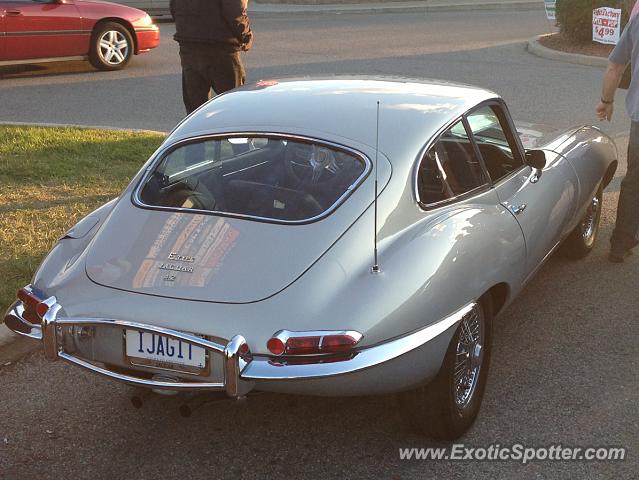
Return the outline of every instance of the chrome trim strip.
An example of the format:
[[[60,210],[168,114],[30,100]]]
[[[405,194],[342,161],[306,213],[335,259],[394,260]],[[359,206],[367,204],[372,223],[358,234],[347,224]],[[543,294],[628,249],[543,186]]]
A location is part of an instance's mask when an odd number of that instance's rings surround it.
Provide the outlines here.
[[[117,373],[97,366],[89,362],[80,359],[64,352],[59,352],[58,356],[64,360],[115,380],[123,382],[131,385],[171,390],[201,390],[205,389],[214,390],[223,390],[225,387],[224,383],[187,382],[166,382],[162,381],[145,379]]]
[[[467,111],[449,121],[439,128],[431,138],[426,143],[419,153],[413,167],[412,181],[413,185],[415,198],[419,207],[423,209],[425,205],[431,206],[435,204],[427,204],[421,200],[419,193],[419,173],[420,167],[428,151],[440,138],[447,130],[463,119]],[[436,203],[453,202],[457,200],[456,196]]]
[[[16,301],[8,310],[5,315],[4,320],[5,325],[16,334],[36,340],[42,340],[42,330],[41,326],[32,324],[23,317],[24,307],[22,301]]]
[[[52,31],[29,31],[7,32],[3,33],[5,37],[13,37],[36,36],[62,35],[90,35],[92,30],[54,30]]]
[[[300,380],[325,378],[354,373],[369,368],[377,366],[401,356],[423,345],[457,324],[476,307],[476,302],[468,304],[442,320],[403,337],[365,349],[355,352],[357,353],[352,359],[339,362],[312,364],[297,364],[275,365],[267,358],[262,357],[253,359],[242,372],[241,378],[245,380],[258,381]]]
[[[562,243],[562,240],[559,240],[548,252],[542,259],[535,267],[526,277],[522,283],[522,290],[526,286],[528,282],[532,279],[539,270],[546,262],[552,255]]]
[[[134,30],[136,33],[151,32],[155,32],[159,31],[159,27],[157,25],[153,25],[151,26],[145,26],[135,27],[134,25]]]
[[[273,336],[279,338],[284,341],[290,338],[307,337],[312,337],[316,336],[323,337],[329,335],[346,335],[350,336],[358,343],[363,337],[362,333],[352,330],[319,330],[297,331],[293,331],[284,329],[276,332]]]
[[[0,66],[4,66],[26,64],[49,63],[55,62],[74,61],[86,60],[89,56],[84,55],[80,56],[56,57],[37,58],[21,60],[14,60],[0,61]]]
[[[102,326],[118,328],[126,328],[168,336],[200,347],[208,350],[212,350],[220,354],[224,354],[226,347],[217,343],[203,339],[197,336],[162,327],[158,327],[129,321],[97,318],[96,319],[80,318],[60,318],[55,320],[56,326],[87,326],[91,327]]]
[[[462,202],[462,201],[479,195],[488,191],[492,188],[489,183],[485,183],[468,191],[450,198],[427,204],[423,203],[420,201],[419,205],[423,211],[430,211],[442,207]]]
[[[363,183],[372,169],[372,162],[365,154],[347,146],[325,140],[293,134],[286,134],[271,132],[231,132],[223,133],[200,135],[184,139],[167,146],[161,150],[156,152],[155,158],[153,158],[132,194],[132,202],[135,206],[146,209],[196,214],[213,215],[279,224],[292,225],[301,225],[315,222],[330,215]],[[205,210],[147,205],[140,199],[140,194],[148,179],[158,165],[166,156],[169,152],[183,145],[206,139],[229,138],[240,138],[255,136],[320,144],[350,153],[364,162],[365,168],[361,175],[356,179],[334,203],[320,214],[303,220],[284,220],[212,210]]]
[[[242,355],[242,349],[244,345],[247,345],[244,337],[240,335],[235,335],[227,345],[224,352],[225,362],[225,379],[227,395],[231,397],[243,397],[254,388],[254,382],[248,381],[244,381],[240,376],[242,371],[250,360],[250,353]]]
[[[221,176],[225,177],[230,176],[255,168],[256,168],[265,164],[269,162],[268,161],[264,161],[255,165],[240,169],[233,172],[226,173]],[[221,161],[222,164],[226,162],[227,161]]]
[[[44,350],[45,357],[51,361],[57,361],[59,353],[62,353],[62,345],[58,346],[58,335],[61,331],[61,328],[57,324],[56,317],[61,308],[59,304],[55,303],[46,313],[42,320],[42,327]]]

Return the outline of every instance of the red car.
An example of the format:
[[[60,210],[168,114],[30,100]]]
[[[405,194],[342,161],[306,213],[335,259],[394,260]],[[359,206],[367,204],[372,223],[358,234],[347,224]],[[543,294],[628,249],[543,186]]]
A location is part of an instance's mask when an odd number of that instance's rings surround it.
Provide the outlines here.
[[[0,0],[0,65],[67,60],[88,59],[93,66],[101,70],[115,70],[123,68],[134,54],[146,52],[159,45],[160,37],[159,30],[147,13],[139,9],[117,4],[95,0]]]

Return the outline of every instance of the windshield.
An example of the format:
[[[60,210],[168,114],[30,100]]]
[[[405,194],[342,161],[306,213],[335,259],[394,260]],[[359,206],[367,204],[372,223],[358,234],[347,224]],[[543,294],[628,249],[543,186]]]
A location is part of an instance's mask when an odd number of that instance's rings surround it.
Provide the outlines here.
[[[368,166],[363,156],[318,142],[264,136],[203,139],[181,145],[166,154],[144,181],[139,198],[145,206],[190,209],[253,217],[278,221],[305,221],[319,216],[337,206],[344,197],[358,185],[368,171]]]

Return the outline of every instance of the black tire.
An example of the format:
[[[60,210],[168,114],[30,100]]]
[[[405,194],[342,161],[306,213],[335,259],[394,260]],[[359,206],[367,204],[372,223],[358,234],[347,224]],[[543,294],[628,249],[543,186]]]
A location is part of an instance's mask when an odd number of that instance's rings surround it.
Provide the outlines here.
[[[429,384],[403,394],[400,398],[402,406],[401,410],[411,429],[436,439],[449,441],[457,439],[471,427],[477,417],[482,401],[489,369],[491,349],[492,329],[492,310],[490,301],[484,301],[478,303],[476,308],[465,317],[458,327],[449,345],[441,368],[435,379]],[[473,315],[477,315],[479,321],[483,323],[483,340],[482,353],[476,377],[476,382],[464,402],[459,402],[458,392],[467,390],[456,390],[455,379],[455,371],[457,352],[465,321]]]
[[[106,22],[97,24],[92,34],[89,55],[89,62],[97,69],[105,71],[112,71],[121,69],[127,65],[131,58],[134,52],[134,42],[130,32],[124,25],[114,22]]]
[[[600,185],[587,210],[584,216],[579,223],[566,239],[560,249],[561,255],[567,258],[576,259],[580,259],[585,257],[593,250],[598,233],[600,224],[603,200],[603,186]]]

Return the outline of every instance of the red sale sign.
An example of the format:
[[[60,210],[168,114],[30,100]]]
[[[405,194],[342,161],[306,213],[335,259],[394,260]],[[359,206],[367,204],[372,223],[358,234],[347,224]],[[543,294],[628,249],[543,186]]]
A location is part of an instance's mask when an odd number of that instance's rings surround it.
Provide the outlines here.
[[[593,41],[605,44],[617,44],[620,36],[621,26],[621,9],[617,9],[608,7],[601,7],[594,10],[592,23],[593,27]]]

